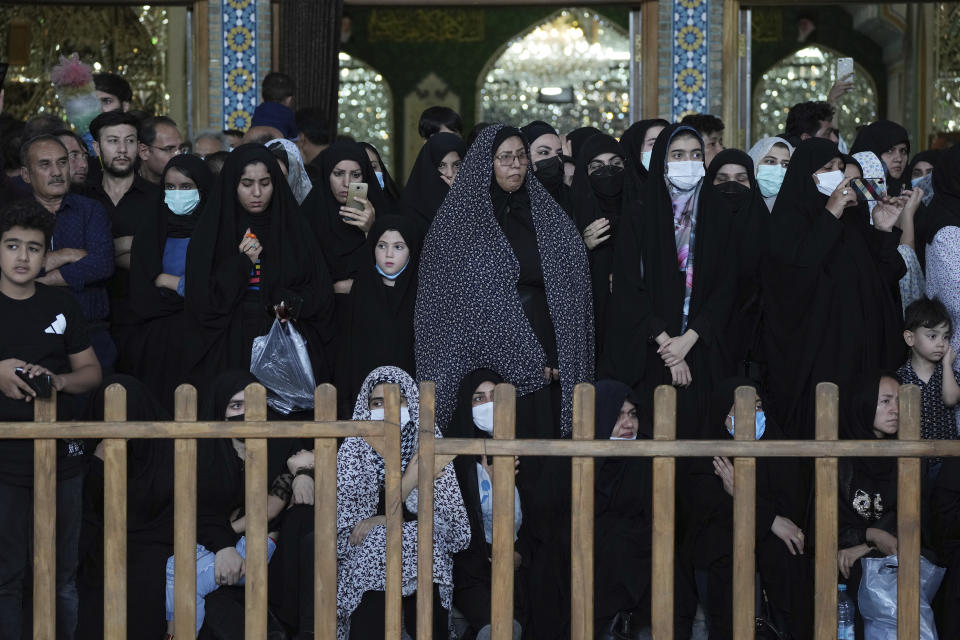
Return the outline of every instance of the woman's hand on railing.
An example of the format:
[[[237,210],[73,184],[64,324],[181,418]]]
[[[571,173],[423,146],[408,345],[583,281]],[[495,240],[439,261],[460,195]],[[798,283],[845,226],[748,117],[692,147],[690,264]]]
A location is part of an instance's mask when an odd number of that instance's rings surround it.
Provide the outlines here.
[[[846,580],[850,578],[850,571],[854,563],[870,552],[870,547],[865,544],[861,544],[849,548],[838,550],[838,565],[840,572]]]
[[[385,516],[378,515],[362,520],[355,525],[349,537],[349,544],[353,546],[358,546],[362,544],[369,532],[376,526],[385,526],[386,522]]]
[[[866,541],[886,556],[896,555],[898,551],[898,542],[896,537],[888,532],[877,528],[866,528]]]
[[[493,462],[487,455],[482,455],[480,459],[480,463],[491,479],[492,480],[494,472]],[[519,456],[514,456],[514,470],[515,476],[518,474],[520,462]]]
[[[238,553],[234,547],[225,547],[216,553],[215,558],[215,580],[217,585],[234,585],[244,576],[245,565],[243,557]]]
[[[783,541],[792,555],[803,554],[805,537],[801,529],[791,519],[777,515],[774,520],[770,530]]]
[[[732,496],[734,487],[734,467],[732,462],[726,457],[714,457],[713,461],[715,473],[721,480],[725,491]]]

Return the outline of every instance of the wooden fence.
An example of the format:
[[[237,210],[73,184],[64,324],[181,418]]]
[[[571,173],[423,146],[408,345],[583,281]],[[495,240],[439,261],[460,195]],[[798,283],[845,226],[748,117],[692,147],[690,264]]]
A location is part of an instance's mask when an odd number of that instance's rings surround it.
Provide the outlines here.
[[[496,386],[494,439],[434,439],[434,384],[420,384],[419,512],[432,512],[434,473],[457,455],[491,455],[494,459],[492,639],[512,640],[513,598],[514,456],[559,456],[572,458],[571,527],[571,637],[578,640],[593,638],[593,565],[594,459],[598,457],[653,457],[652,635],[656,640],[673,638],[673,608],[676,457],[734,457],[734,638],[752,638],[754,633],[755,457],[815,457],[816,556],[815,561],[815,639],[834,639],[837,628],[837,457],[899,457],[898,507],[899,597],[898,638],[919,639],[921,456],[960,456],[960,441],[919,441],[920,391],[917,386],[901,386],[899,441],[838,441],[838,388],[826,382],[817,386],[816,441],[754,441],[754,395],[750,387],[736,390],[734,441],[675,441],[676,396],[674,388],[662,385],[654,393],[654,440],[594,441],[594,388],[584,383],[575,387],[573,440],[515,440],[515,391],[509,384]],[[126,440],[133,438],[173,438],[175,442],[175,636],[193,638],[195,622],[196,438],[238,437],[246,440],[246,536],[253,541],[266,538],[267,438],[311,438],[315,440],[315,636],[329,640],[336,639],[336,438],[362,436],[386,459],[386,573],[385,638],[401,638],[401,535],[400,394],[396,384],[385,388],[385,421],[336,421],[336,392],[330,384],[317,387],[314,422],[266,422],[266,397],[262,386],[253,383],[245,390],[246,422],[197,422],[196,391],[185,384],[177,390],[174,422],[126,422],[125,390],[117,384],[107,388],[105,421],[56,423],[55,399],[36,402],[34,424],[0,423],[0,438],[35,438],[34,569],[34,639],[55,638],[56,438],[104,438],[105,640],[126,639]],[[267,561],[265,544],[247,545],[245,597],[245,640],[263,639],[267,628]],[[429,640],[432,631],[432,569],[418,572],[417,640]],[[433,520],[428,518],[419,521],[418,567],[432,566]]]

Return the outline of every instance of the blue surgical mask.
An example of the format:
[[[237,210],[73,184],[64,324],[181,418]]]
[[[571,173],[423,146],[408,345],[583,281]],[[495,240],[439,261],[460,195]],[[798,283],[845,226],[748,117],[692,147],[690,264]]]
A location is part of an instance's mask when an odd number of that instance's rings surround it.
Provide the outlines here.
[[[384,176],[382,171],[377,171],[376,170],[375,175],[382,190],[385,186],[385,183]]]
[[[165,191],[164,199],[165,203],[172,213],[176,215],[188,215],[194,211],[199,204],[200,200],[199,190],[195,189],[185,190],[170,189]]]
[[[756,176],[762,196],[765,198],[776,196],[780,191],[784,178],[787,169],[779,165],[759,165]]]
[[[642,151],[641,154],[641,163],[645,169],[649,170],[649,166],[651,161],[652,155],[652,151]]]
[[[396,280],[405,270],[409,263],[409,259],[406,264],[395,274],[389,275],[384,272],[379,265],[375,265],[378,272],[381,276],[390,280]]]
[[[765,422],[766,424],[765,412],[761,410],[756,412],[755,425],[756,430],[755,439],[757,440],[761,439],[765,431]],[[733,415],[729,415],[731,426],[727,429],[731,436],[734,436],[735,418]]]
[[[921,177],[915,178],[911,181],[911,188],[919,188],[923,190],[924,194],[922,198],[922,201],[925,206],[928,206],[933,197],[934,193],[932,182],[932,173],[931,173]]]

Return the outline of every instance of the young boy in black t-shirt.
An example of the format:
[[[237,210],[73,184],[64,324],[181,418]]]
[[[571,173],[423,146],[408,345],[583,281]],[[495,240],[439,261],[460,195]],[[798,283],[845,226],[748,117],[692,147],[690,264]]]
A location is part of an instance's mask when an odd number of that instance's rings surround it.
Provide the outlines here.
[[[86,335],[86,326],[80,307],[68,293],[35,282],[42,268],[54,225],[54,217],[32,198],[15,202],[0,212],[0,421],[32,422],[35,392],[31,385],[16,374],[19,367],[31,380],[49,375],[58,395],[58,420],[72,417],[70,408],[82,405],[79,397],[97,388],[101,382],[101,368]],[[20,639],[23,615],[22,598],[24,578],[31,565],[29,557],[33,502],[33,442],[28,440],[0,440],[0,553],[0,640]],[[78,602],[75,575],[77,571],[83,465],[80,450],[72,450],[62,439],[58,443],[57,502],[56,613],[57,639],[74,638]],[[52,525],[38,522],[37,528]]]

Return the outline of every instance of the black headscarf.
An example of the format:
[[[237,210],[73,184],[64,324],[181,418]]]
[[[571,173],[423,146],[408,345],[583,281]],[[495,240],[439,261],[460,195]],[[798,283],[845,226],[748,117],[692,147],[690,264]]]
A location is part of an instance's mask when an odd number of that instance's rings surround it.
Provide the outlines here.
[[[932,242],[937,232],[947,226],[960,226],[960,144],[941,153],[933,169],[933,180],[934,198],[917,221],[917,247],[924,247]]]
[[[414,315],[421,243],[421,233],[416,221],[407,216],[390,215],[377,218],[367,238],[367,263],[357,276],[350,294],[345,301],[346,306],[342,337],[339,341],[340,353],[336,370],[338,395],[346,400],[350,409],[364,379],[369,372],[380,366],[391,365],[411,372],[415,371],[414,352]],[[388,230],[398,231],[410,249],[409,261],[392,286],[386,286],[376,268],[375,248],[381,236]],[[348,406],[341,402],[342,411]]]
[[[533,166],[539,162],[544,163],[533,167],[534,171],[533,175],[543,184],[558,203],[570,213],[572,206],[570,199],[569,187],[564,183],[564,159],[561,154],[550,159],[537,161],[535,157],[531,156],[530,161]],[[543,135],[557,135],[559,141],[559,135],[554,127],[544,121],[533,121],[519,129],[529,150],[535,141]],[[531,153],[535,152],[532,148]]]
[[[165,167],[161,181],[162,183],[170,169],[177,169],[196,183],[200,194],[200,202],[189,215],[176,215],[169,210],[163,198],[165,192],[161,191],[161,198],[158,203],[155,215],[145,218],[134,237],[131,252],[130,283],[130,303],[128,307],[131,314],[142,321],[167,316],[182,310],[184,305],[183,299],[174,292],[156,287],[155,279],[163,270],[162,266],[164,249],[168,238],[186,238],[192,235],[210,194],[215,178],[203,160],[196,155],[182,154],[173,157]]]
[[[839,428],[840,439],[867,440],[877,440],[873,427],[878,406],[879,386],[882,378],[897,379],[895,374],[878,371],[872,371],[862,375],[847,388],[846,393],[841,388],[841,417]],[[897,462],[892,458],[878,458],[858,457],[843,460],[845,464],[852,466],[854,475],[859,480],[893,486],[895,498],[896,472]],[[884,439],[897,439],[896,435],[884,435]],[[885,509],[892,509],[895,505],[887,504]]]
[[[215,371],[229,368],[248,368],[250,360],[249,344],[244,344],[242,302],[247,294],[251,261],[237,250],[247,228],[254,230],[262,247],[263,278],[259,293],[264,306],[262,334],[267,331],[272,321],[265,307],[299,299],[302,303],[295,324],[307,342],[317,382],[328,379],[324,347],[333,337],[333,301],[332,284],[312,236],[277,162],[265,147],[255,144],[244,144],[232,151],[224,165],[188,248],[185,291],[186,308],[199,323],[211,352],[208,356],[208,365]],[[254,216],[243,209],[237,198],[237,188],[245,168],[252,163],[264,163],[272,179],[273,191],[269,207],[263,214]]]
[[[377,148],[368,142],[359,142],[358,144],[365,150],[374,154],[380,167],[384,183],[382,189],[384,197],[393,203],[399,202],[401,195],[401,190],[392,177]]]
[[[338,163],[345,160],[351,160],[359,164],[362,172],[362,181],[368,185],[367,198],[374,207],[376,217],[394,212],[382,192],[366,151],[360,144],[349,140],[337,140],[320,154],[314,162],[321,166],[320,178],[300,208],[312,228],[327,264],[331,279],[335,282],[356,277],[366,262],[365,257],[366,236],[358,227],[345,223],[340,214],[341,203],[337,201],[330,187],[330,176]]]
[[[912,173],[918,163],[922,162],[926,162],[930,164],[935,168],[939,161],[944,151],[939,149],[931,149],[919,152],[912,158],[905,168],[903,176],[905,183],[912,181]]]
[[[850,155],[865,151],[873,152],[877,157],[882,159],[882,155],[898,144],[903,143],[907,144],[907,155],[910,151],[909,135],[906,129],[899,124],[888,120],[880,120],[869,125],[860,130],[850,151]],[[900,193],[904,186],[910,184],[910,177],[905,168],[899,179],[894,179],[887,172],[888,184],[888,191],[891,195]]]
[[[620,143],[625,151],[625,161],[626,173],[625,184],[626,198],[631,202],[639,200],[642,194],[642,186],[646,181],[648,173],[642,162],[642,152],[648,130],[655,126],[667,127],[670,123],[666,120],[657,118],[639,121],[634,123],[626,129],[620,139]]]
[[[418,221],[423,229],[427,229],[450,189],[439,173],[438,166],[449,152],[457,152],[462,160],[466,154],[466,145],[461,137],[451,133],[441,132],[430,137],[421,148],[404,188],[402,199],[404,214],[412,217]]]
[[[631,398],[632,391],[626,384],[613,380],[606,379],[597,381],[595,388],[596,392],[595,409],[595,439],[600,440],[606,440],[610,438],[619,416],[624,401]]]
[[[584,143],[590,138],[595,135],[604,133],[595,127],[588,126],[575,129],[565,136],[571,147],[571,155],[570,162],[575,162]]]
[[[674,124],[662,131],[654,147],[640,215],[625,216],[619,230],[613,270],[614,290],[611,298],[602,372],[634,387],[644,380],[649,384],[670,383],[670,375],[653,348],[650,355],[651,340],[664,331],[673,336],[680,336],[685,294],[685,276],[678,266],[673,207],[665,176],[668,149],[672,140],[681,133],[691,134],[703,142],[698,132],[689,126]],[[720,374],[724,361],[724,334],[736,292],[735,249],[731,249],[732,221],[728,206],[704,179],[695,195],[697,211],[693,252],[695,259],[693,287],[687,327],[696,330],[700,337],[694,348],[704,355],[701,360],[692,350],[687,360],[695,380],[702,380],[699,393],[706,393],[711,378]],[[680,430],[700,428],[689,423]],[[704,406],[710,396],[701,397]]]
[[[906,269],[896,249],[900,234],[882,232],[869,225],[869,221],[859,208],[847,210],[839,220],[826,210],[827,196],[819,192],[812,174],[840,154],[835,145],[828,140],[813,138],[801,142],[793,155],[769,223],[768,244],[762,274],[764,297],[764,346],[769,366],[770,408],[789,437],[813,437],[814,388],[820,381],[831,381],[843,388],[868,371],[897,366],[902,356],[902,311],[892,292]]]
[[[497,220],[491,190],[495,141],[505,127],[493,124],[482,130],[469,150],[453,187],[439,210],[427,236],[422,253],[415,325],[418,379],[435,381],[437,388],[437,422],[444,431],[448,428],[456,402],[456,389],[465,374],[482,367],[495,369],[523,395],[546,386],[543,376],[545,352],[525,314],[517,288],[519,269],[517,259]],[[521,190],[527,199],[535,231],[550,315],[555,331],[563,396],[563,432],[569,433],[572,417],[572,390],[577,382],[593,380],[593,322],[589,275],[584,245],[572,221],[538,181],[527,180]]]

